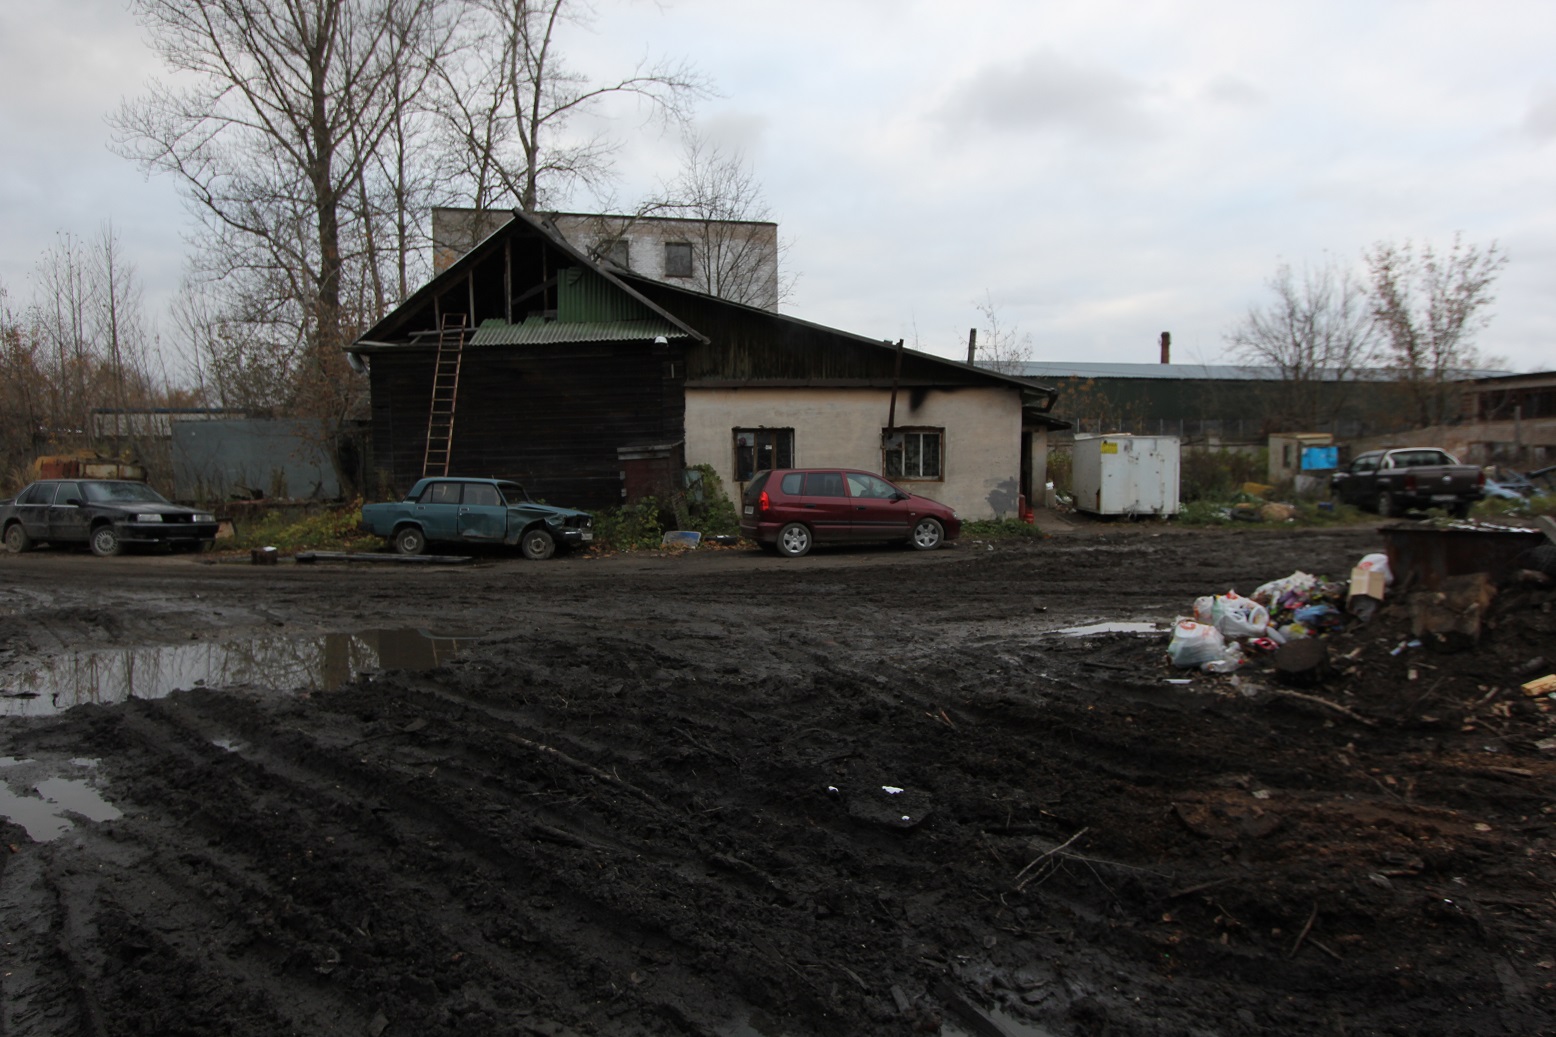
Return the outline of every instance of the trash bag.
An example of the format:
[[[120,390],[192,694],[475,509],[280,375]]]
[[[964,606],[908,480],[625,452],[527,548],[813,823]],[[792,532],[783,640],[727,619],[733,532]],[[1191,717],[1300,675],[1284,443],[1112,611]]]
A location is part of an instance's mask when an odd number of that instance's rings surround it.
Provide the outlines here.
[[[1200,668],[1203,672],[1212,673],[1231,673],[1240,668],[1246,660],[1238,641],[1225,642],[1221,655],[1216,658],[1201,664]]]
[[[1226,638],[1249,636],[1254,637],[1264,637],[1270,623],[1270,616],[1266,607],[1251,599],[1240,596],[1234,591],[1230,591],[1225,595],[1207,596],[1196,599],[1194,610],[1194,621],[1216,627]]]
[[[1253,600],[1267,607],[1274,607],[1290,594],[1300,594],[1304,596],[1319,584],[1318,578],[1302,571],[1298,571],[1285,578],[1269,582],[1258,587],[1251,596]]]
[[[1179,619],[1175,625],[1173,634],[1167,650],[1173,665],[1184,668],[1197,667],[1222,657],[1225,647],[1225,641],[1220,631],[1214,626],[1187,619]]]
[[[1309,631],[1323,631],[1336,629],[1344,624],[1344,614],[1332,604],[1323,603],[1304,607],[1296,610],[1293,617],[1296,623],[1304,627]]]
[[[1393,585],[1393,577],[1387,555],[1383,553],[1372,553],[1363,557],[1355,568],[1378,572],[1383,575],[1385,586]]]

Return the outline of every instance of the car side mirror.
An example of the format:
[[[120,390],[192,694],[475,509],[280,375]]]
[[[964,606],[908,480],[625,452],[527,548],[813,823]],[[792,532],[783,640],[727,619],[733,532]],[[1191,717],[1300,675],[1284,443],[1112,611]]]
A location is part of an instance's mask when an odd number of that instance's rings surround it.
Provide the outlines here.
[[[895,501],[900,501],[910,499],[911,495],[898,489],[894,494],[892,499]]]
[[[64,503],[68,506],[82,506],[83,502],[78,498],[72,497],[66,499]]]

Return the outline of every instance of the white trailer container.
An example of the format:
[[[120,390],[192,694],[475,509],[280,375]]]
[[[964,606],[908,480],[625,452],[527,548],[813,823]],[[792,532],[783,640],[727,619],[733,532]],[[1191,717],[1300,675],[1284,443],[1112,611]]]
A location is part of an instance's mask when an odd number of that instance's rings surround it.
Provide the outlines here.
[[[1072,459],[1072,483],[1078,510],[1101,515],[1174,515],[1179,512],[1180,446],[1177,436],[1079,435],[1075,437]]]

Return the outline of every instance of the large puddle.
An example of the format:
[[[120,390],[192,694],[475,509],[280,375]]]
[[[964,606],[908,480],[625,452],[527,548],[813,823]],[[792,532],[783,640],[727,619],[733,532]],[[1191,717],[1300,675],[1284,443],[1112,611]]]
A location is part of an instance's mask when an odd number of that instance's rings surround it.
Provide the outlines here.
[[[47,842],[72,829],[74,816],[93,821],[113,820],[121,816],[121,812],[101,797],[92,784],[97,761],[82,759],[72,759],[57,767],[0,756],[0,817],[22,826],[34,842]]]
[[[430,669],[453,658],[470,639],[463,636],[408,629],[334,633],[302,637],[267,637],[163,646],[73,652],[14,668],[0,677],[0,716],[50,715],[83,704],[113,704],[132,698],[159,698],[175,690],[202,687],[255,687],[285,692],[332,690],[369,671]]]

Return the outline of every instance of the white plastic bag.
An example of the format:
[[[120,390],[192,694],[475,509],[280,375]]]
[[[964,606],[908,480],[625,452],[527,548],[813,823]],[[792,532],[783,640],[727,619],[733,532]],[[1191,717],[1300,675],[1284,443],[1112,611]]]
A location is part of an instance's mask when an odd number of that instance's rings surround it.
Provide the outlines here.
[[[1291,591],[1308,591],[1319,582],[1315,576],[1298,570],[1287,577],[1261,585],[1251,594],[1252,599],[1266,606],[1276,605],[1284,595]]]
[[[1268,610],[1253,599],[1240,596],[1230,590],[1227,595],[1215,596],[1212,611],[1212,624],[1227,638],[1250,636],[1255,637],[1265,637],[1270,621]]]
[[[1242,666],[1246,660],[1242,652],[1241,645],[1235,641],[1228,641],[1225,645],[1220,656],[1202,664],[1200,670],[1209,673],[1232,673]]]
[[[1222,657],[1226,645],[1221,632],[1213,626],[1187,619],[1179,619],[1175,625],[1174,632],[1168,647],[1168,653],[1173,665],[1184,668],[1195,667]]]
[[[1387,556],[1383,553],[1372,553],[1363,557],[1355,568],[1382,573],[1386,587],[1392,585],[1393,577]]]

